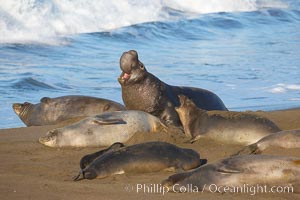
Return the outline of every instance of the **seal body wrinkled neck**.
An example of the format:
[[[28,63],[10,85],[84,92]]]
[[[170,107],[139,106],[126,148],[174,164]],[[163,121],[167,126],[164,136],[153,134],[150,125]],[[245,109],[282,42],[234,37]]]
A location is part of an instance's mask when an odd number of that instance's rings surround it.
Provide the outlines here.
[[[14,103],[13,105],[13,109],[14,111],[25,124],[28,125],[28,116],[32,108],[33,104],[26,102],[22,104],[18,103]]]
[[[161,99],[165,97],[162,94],[162,90],[158,88],[164,87],[163,86],[160,81],[157,81],[157,78],[153,75],[151,73],[147,73],[144,77],[142,82],[139,82],[139,81],[129,84],[122,85],[122,98],[124,103],[126,107],[126,109],[135,110],[139,110],[147,112],[155,115],[156,116],[160,116],[152,112],[161,112],[163,109],[163,103],[167,102],[167,100],[164,101]]]

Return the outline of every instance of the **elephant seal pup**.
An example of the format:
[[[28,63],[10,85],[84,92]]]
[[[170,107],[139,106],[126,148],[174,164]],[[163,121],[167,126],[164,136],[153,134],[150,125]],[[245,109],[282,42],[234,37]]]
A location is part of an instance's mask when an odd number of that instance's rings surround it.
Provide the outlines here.
[[[234,155],[251,154],[259,154],[261,153],[266,149],[270,147],[292,148],[300,148],[300,130],[290,130],[286,131],[282,131],[275,133],[274,133],[263,138],[257,142],[249,145],[245,147],[236,154]]]
[[[217,95],[210,91],[204,89],[188,87],[181,87],[168,85],[160,80],[152,74],[147,71],[143,63],[139,61],[137,51],[131,50],[127,52],[124,52],[120,59],[120,67],[122,72],[118,80],[121,85],[123,102],[128,110],[141,110],[153,114],[169,124],[180,127],[181,125],[177,114],[174,108],[179,105],[178,95],[181,94],[185,95],[192,99],[197,105],[199,107],[206,110],[227,110],[221,99]]]
[[[108,146],[116,142],[125,142],[131,138],[135,133],[147,133],[162,132],[166,130],[165,125],[156,117],[148,113],[141,111],[136,111],[131,110],[127,111],[118,111],[105,113],[84,119],[79,122],[61,128],[57,128],[49,131],[45,136],[40,138],[39,142],[47,146],[54,147],[63,147],[67,146],[78,147],[104,146]]]
[[[184,129],[185,134],[190,137],[192,137],[192,142],[196,141],[202,137],[205,137],[227,143],[235,143],[247,145],[256,142],[262,138],[272,133],[280,131],[280,130],[273,122],[266,118],[243,112],[221,111],[206,111],[199,108],[189,99],[185,96],[179,95],[181,106],[176,108],[176,109]]]
[[[85,168],[81,170],[78,176],[74,180],[102,178],[117,174],[130,173],[139,173],[156,172],[164,170],[174,171],[175,170],[189,170],[198,167],[201,163],[199,154],[195,151],[191,149],[187,149],[181,148],[169,143],[163,142],[147,142],[126,147],[122,147],[118,150],[109,152],[102,155],[103,156],[98,157],[90,164]]]
[[[245,192],[245,187],[260,187],[269,186],[269,190],[271,186],[289,187],[289,193],[295,192],[300,193],[300,157],[273,156],[269,155],[244,155],[242,156],[238,156],[227,158],[212,164],[207,164],[189,172],[179,173],[171,176],[162,182],[162,186],[169,188],[169,191],[180,192],[187,192],[182,189],[189,188],[194,191],[217,191],[223,193],[232,191],[232,193]]]
[[[43,97],[38,104],[33,104],[26,102],[22,104],[20,103],[13,103],[13,109],[22,121],[28,126],[54,125],[66,120],[77,118],[77,119],[86,117],[91,116],[105,112],[109,112],[121,110],[125,110],[124,106],[116,102],[109,100],[100,98],[85,96],[76,96],[71,95],[69,96],[63,96],[55,98]]]

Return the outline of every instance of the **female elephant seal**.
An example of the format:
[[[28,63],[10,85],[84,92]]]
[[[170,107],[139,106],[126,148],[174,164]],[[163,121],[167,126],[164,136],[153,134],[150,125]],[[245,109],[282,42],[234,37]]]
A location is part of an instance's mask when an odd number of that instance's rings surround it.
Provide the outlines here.
[[[207,164],[189,172],[179,173],[171,176],[162,182],[162,185],[169,188],[169,191],[180,192],[185,192],[184,188],[191,188],[195,191],[202,191],[227,192],[233,191],[233,193],[237,193],[239,191],[245,191],[245,187],[260,187],[269,186],[269,190],[273,186],[289,187],[289,192],[300,192],[300,158],[296,157],[273,156],[269,155],[246,155],[242,156],[237,156],[225,159],[211,164]]]
[[[71,146],[76,147],[99,146],[108,146],[116,142],[125,142],[131,138],[135,133],[150,133],[164,131],[166,126],[156,117],[142,111],[136,111],[130,110],[128,111],[118,111],[105,113],[84,119],[77,123],[64,127],[51,130],[45,136],[40,138],[39,142],[47,146],[54,147],[58,147]]]
[[[270,147],[292,148],[300,148],[300,130],[290,130],[286,131],[282,131],[275,133],[274,133],[263,138],[257,142],[252,144],[245,147],[236,154],[236,155],[249,154],[259,154],[263,152],[266,149]]]
[[[227,110],[221,99],[217,95],[210,91],[198,88],[172,86],[165,83],[160,80],[152,74],[147,71],[143,63],[139,61],[137,51],[131,50],[127,52],[124,52],[120,59],[120,67],[122,72],[118,80],[121,85],[123,102],[128,110],[141,110],[152,114],[167,122],[169,124],[180,126],[180,121],[174,107],[179,106],[178,95],[182,94],[187,96],[195,102],[197,106],[206,110]]]
[[[237,143],[246,145],[251,144],[268,135],[272,133],[280,131],[280,130],[273,122],[266,118],[243,112],[221,111],[206,111],[199,108],[189,99],[185,96],[179,95],[181,106],[176,108],[176,110],[179,116],[184,129],[185,134],[190,137],[192,137],[192,142],[196,141],[202,137],[210,138],[216,140],[227,143]]]
[[[116,102],[109,100],[100,98],[85,96],[76,96],[71,95],[69,96],[65,96],[54,98],[45,97],[40,100],[40,103],[36,104],[33,104],[26,102],[22,104],[20,103],[13,103],[13,109],[23,122],[28,126],[32,126],[53,125],[60,123],[66,120],[77,118],[77,119],[82,118],[89,116],[93,116],[105,112],[109,112],[121,110],[125,110],[124,106]]]
[[[117,174],[130,173],[139,173],[156,172],[164,170],[189,170],[197,167],[201,164],[199,155],[195,150],[189,149],[180,148],[172,144],[164,142],[148,142],[125,147],[120,147],[119,149],[105,153],[98,157],[94,160],[87,166],[81,170],[79,174],[74,180],[102,178]]]

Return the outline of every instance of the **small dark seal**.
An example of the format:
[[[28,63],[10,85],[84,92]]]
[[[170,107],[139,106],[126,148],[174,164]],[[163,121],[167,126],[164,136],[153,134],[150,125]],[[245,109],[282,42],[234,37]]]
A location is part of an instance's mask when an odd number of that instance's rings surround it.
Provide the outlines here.
[[[179,106],[178,94],[182,94],[188,97],[194,101],[198,107],[207,110],[227,110],[221,99],[217,95],[210,91],[198,88],[172,86],[163,82],[155,76],[147,71],[143,63],[139,61],[137,51],[131,50],[127,52],[124,52],[120,59],[120,67],[122,72],[118,80],[121,85],[123,102],[128,110],[141,110],[152,114],[167,122],[169,124],[180,126],[180,121],[174,107]]]
[[[170,171],[178,170],[182,171],[193,169],[204,163],[200,160],[200,156],[195,150],[181,148],[169,143],[163,142],[146,142],[148,143],[143,143],[125,147],[120,143],[113,144],[112,146],[107,149],[89,155],[82,158],[80,162],[81,169],[78,176],[73,178],[74,181],[85,179],[104,178],[115,174],[132,173],[139,173],[156,172],[165,170]]]

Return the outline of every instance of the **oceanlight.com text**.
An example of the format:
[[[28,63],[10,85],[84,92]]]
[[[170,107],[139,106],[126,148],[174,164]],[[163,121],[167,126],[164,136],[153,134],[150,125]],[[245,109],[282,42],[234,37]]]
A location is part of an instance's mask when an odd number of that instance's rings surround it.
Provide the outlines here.
[[[162,184],[140,184],[139,183],[132,185],[125,185],[125,191],[129,192],[149,194],[160,194],[164,195],[169,192],[176,193],[201,193],[205,192],[216,193],[239,193],[248,194],[252,196],[257,194],[270,193],[293,193],[293,186],[289,185],[283,185],[279,186],[279,185],[274,186],[262,185],[257,184],[255,185],[244,184],[240,186],[228,186],[213,184],[206,184],[201,187],[196,186],[192,184],[190,184],[183,186],[176,184],[170,187],[163,186]]]

